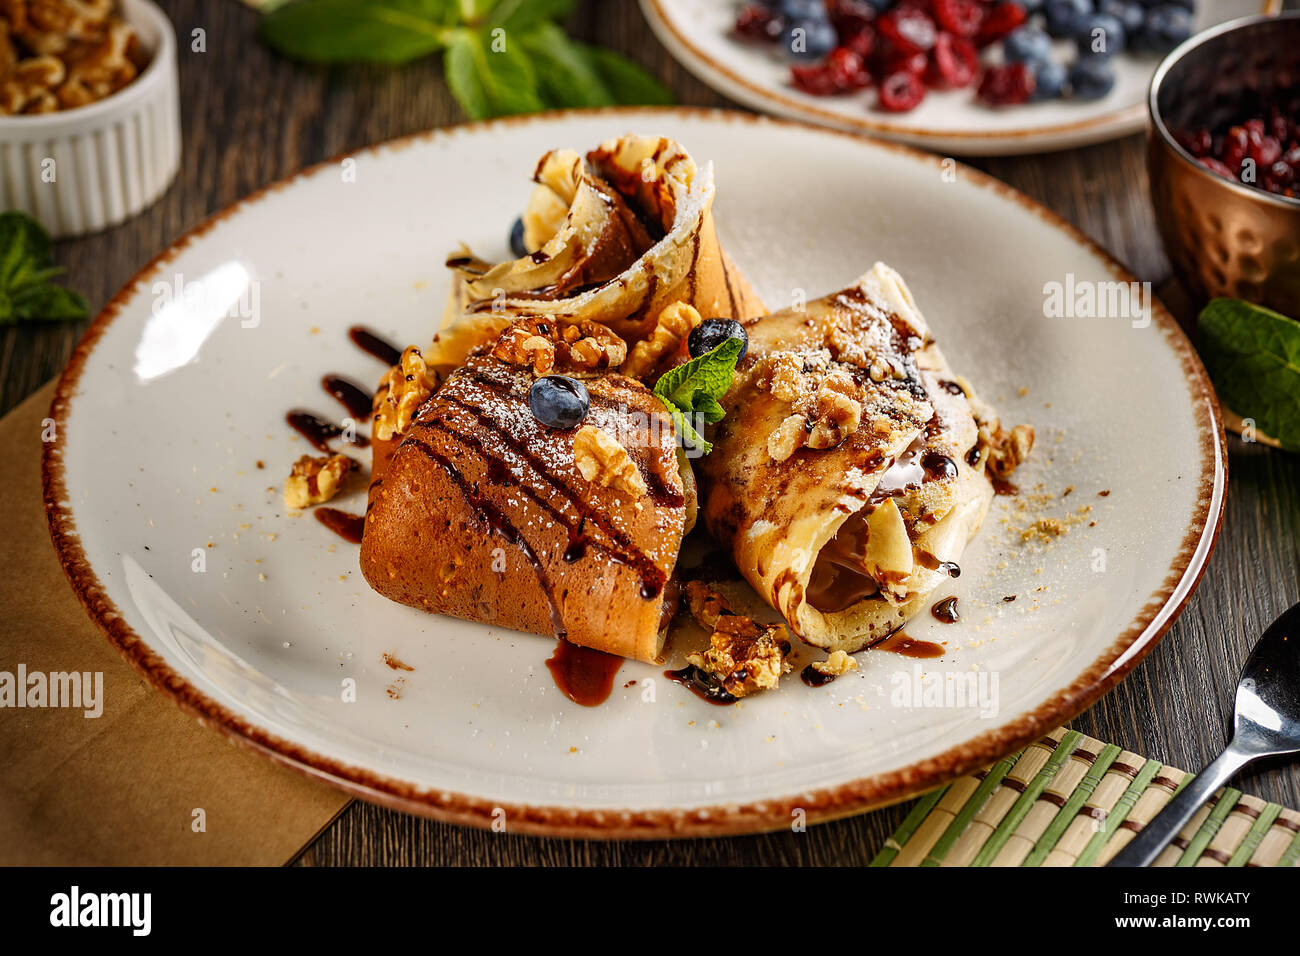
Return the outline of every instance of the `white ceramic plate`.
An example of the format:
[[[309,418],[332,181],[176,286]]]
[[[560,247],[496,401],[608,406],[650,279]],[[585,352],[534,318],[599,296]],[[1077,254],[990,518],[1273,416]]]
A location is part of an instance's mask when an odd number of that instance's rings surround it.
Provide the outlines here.
[[[840,97],[813,97],[792,87],[788,60],[772,47],[733,40],[731,33],[737,11],[743,4],[737,0],[640,0],[646,19],[670,53],[706,84],[737,102],[764,112],[870,134],[956,155],[1004,155],[1058,150],[1116,138],[1142,129],[1146,121],[1145,94],[1160,57],[1154,54],[1118,55],[1116,87],[1105,97],[1093,102],[1056,100],[1005,109],[988,109],[975,102],[973,89],[947,92],[931,91],[918,108],[906,114],[892,114],[876,109],[876,90]],[[1195,21],[1197,31],[1239,16],[1278,11],[1282,0],[1200,0]],[[1069,43],[1060,42],[1058,51],[1064,58],[1069,52]]]
[[[1158,303],[1144,329],[1125,318],[1045,318],[1043,284],[1109,282],[1125,277],[1115,262],[1045,210],[981,174],[920,153],[811,127],[728,112],[643,110],[561,114],[460,127],[397,142],[318,166],[232,207],[151,262],[94,323],[65,373],[52,411],[60,439],[46,448],[45,489],[53,536],[74,586],[111,641],[156,684],[211,726],[366,797],[449,819],[555,833],[658,836],[780,828],[799,810],[818,820],[901,799],[992,760],[1069,719],[1119,679],[1169,626],[1197,580],[1219,527],[1225,481],[1219,411],[1188,343]],[[528,195],[535,157],[555,146],[585,147],[626,131],[671,135],[716,169],[716,219],[723,242],[772,308],[843,286],[880,258],[902,270],[951,361],[1013,422],[1033,422],[1040,444],[1018,482],[1060,495],[1041,514],[1089,513],[1050,548],[1021,544],[1016,499],[1000,498],[953,586],[966,616],[957,626],[918,619],[910,634],[948,644],[945,658],[921,662],[883,652],[860,653],[861,669],[820,690],[790,678],[780,689],[726,709],[701,701],[648,665],[624,663],[609,702],[589,710],[562,697],[544,665],[552,640],[420,613],[378,597],[359,576],[357,551],[309,517],[286,516],[279,491],[290,462],[310,449],[283,422],[293,405],[342,414],[318,384],[326,371],[375,382],[381,366],[348,343],[347,327],[364,321],[402,342],[427,340],[448,289],[442,257],[462,238],[485,255],[505,254],[505,233]],[[995,709],[913,706],[897,697],[921,663],[929,676],[981,674],[997,679]],[[356,702],[343,701],[344,682],[355,681]],[[415,668],[390,670],[385,652]],[[339,506],[360,511],[360,491]]]

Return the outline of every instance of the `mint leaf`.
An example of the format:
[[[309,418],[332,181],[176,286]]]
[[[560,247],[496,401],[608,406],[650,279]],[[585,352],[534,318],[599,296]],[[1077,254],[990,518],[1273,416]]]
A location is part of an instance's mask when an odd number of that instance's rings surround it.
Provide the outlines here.
[[[582,45],[581,49],[594,69],[600,76],[617,104],[626,105],[671,105],[674,101],[673,95],[667,87],[638,65],[616,53],[602,48]]]
[[[520,37],[519,41],[532,58],[538,78],[539,91],[549,108],[608,106],[616,104],[614,97],[582,48],[569,39],[559,27],[551,23],[545,23]]]
[[[653,390],[668,409],[678,430],[679,437],[686,448],[699,447],[707,454],[713,446],[702,438],[687,419],[686,415],[698,415],[707,423],[716,423],[726,415],[718,400],[725,395],[731,384],[737,360],[744,344],[740,338],[729,338],[711,351],[669,370],[656,383]]]
[[[1275,439],[1287,450],[1300,452],[1300,323],[1272,310],[1238,300],[1218,298],[1212,300],[1200,314],[1201,354],[1222,402],[1239,416],[1253,418],[1260,431]]]
[[[546,108],[537,90],[537,80],[530,60],[518,41],[512,42],[508,34],[502,37],[503,45],[488,33],[460,29],[455,33],[445,58],[446,78],[452,92],[470,118],[477,119],[539,111]]]
[[[571,13],[575,5],[575,0],[498,0],[486,22],[493,26],[499,25],[513,31],[527,31],[545,22],[564,19]]]
[[[266,13],[259,24],[259,36],[279,52],[296,59],[317,63],[358,62],[402,64],[437,51],[450,41],[450,29],[460,22],[461,10],[456,0],[289,0]]]
[[[53,265],[53,246],[48,234],[32,217],[16,212],[0,213],[0,325],[26,320],[60,321],[85,318],[89,312],[86,300],[79,294],[63,287],[50,284],[50,280],[63,271]]]

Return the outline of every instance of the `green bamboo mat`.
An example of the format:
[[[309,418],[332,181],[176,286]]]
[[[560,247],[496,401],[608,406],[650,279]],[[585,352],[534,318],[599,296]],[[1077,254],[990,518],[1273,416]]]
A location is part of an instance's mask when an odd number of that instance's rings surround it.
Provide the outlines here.
[[[1059,728],[1028,747],[983,770],[923,796],[872,861],[870,866],[1103,866],[1194,776],[1065,728]],[[1300,866],[1300,813],[1224,787],[1197,814],[1156,861],[1156,866]]]

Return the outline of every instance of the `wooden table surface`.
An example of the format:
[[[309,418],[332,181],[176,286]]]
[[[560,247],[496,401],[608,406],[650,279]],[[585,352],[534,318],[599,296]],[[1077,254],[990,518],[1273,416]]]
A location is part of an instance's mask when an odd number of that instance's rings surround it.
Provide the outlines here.
[[[161,0],[179,35],[184,154],[179,178],[162,200],[135,219],[102,234],[57,244],[57,260],[68,268],[67,280],[98,308],[148,260],[184,230],[252,190],[326,157],[401,135],[457,122],[461,113],[445,88],[437,59],[393,69],[373,67],[311,68],[292,64],[271,53],[255,40],[256,14],[228,0]],[[1070,725],[1085,733],[1186,769],[1198,769],[1225,744],[1236,674],[1255,638],[1278,613],[1300,599],[1300,457],[1233,440],[1227,510],[1223,533],[1201,584],[1173,629],[1127,680]],[[796,833],[686,842],[592,843],[501,835],[440,824],[356,802],[303,853],[301,864],[860,864],[868,861],[906,812],[906,804]],[[1157,288],[1170,277],[1149,204],[1141,136],[1062,153],[971,161],[1069,219]],[[572,19],[575,35],[628,54],[664,80],[685,105],[735,106],[687,73],[652,36],[634,0],[587,0]],[[83,325],[7,327],[0,331],[0,415],[58,372],[84,329]],[[1236,786],[1266,799],[1300,808],[1300,766],[1277,763],[1247,772]],[[188,39],[194,29],[206,30],[207,53],[190,52]]]

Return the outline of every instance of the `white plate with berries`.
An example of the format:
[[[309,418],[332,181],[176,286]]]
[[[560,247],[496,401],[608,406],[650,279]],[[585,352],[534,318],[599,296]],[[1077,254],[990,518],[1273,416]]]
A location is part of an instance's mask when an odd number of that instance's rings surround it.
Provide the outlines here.
[[[1154,70],[1164,54],[1195,33],[1228,19],[1280,10],[1281,0],[864,0],[641,0],[642,9],[658,38],[692,73],[726,96],[757,110],[964,155],[1004,155],[1052,151],[1113,139],[1143,129],[1146,119],[1144,98]]]

